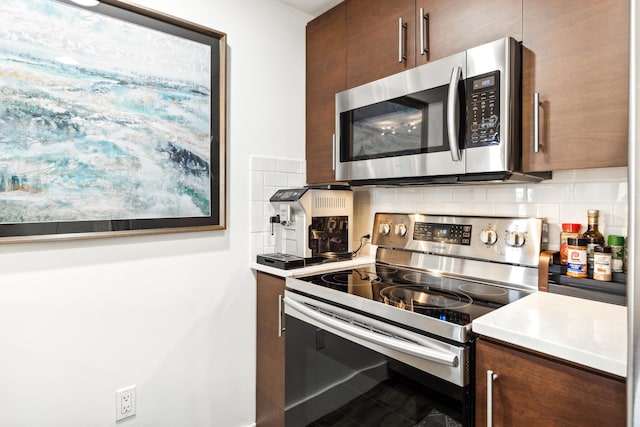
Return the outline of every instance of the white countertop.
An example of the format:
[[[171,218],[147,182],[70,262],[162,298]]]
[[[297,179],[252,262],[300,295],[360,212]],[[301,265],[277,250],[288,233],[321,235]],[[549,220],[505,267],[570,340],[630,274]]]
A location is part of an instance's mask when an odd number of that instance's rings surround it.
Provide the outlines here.
[[[375,262],[374,257],[365,256],[357,257],[347,261],[338,261],[319,264],[307,267],[286,270],[268,266],[255,262],[251,264],[251,268],[255,270],[286,278],[287,277],[296,277],[315,274],[320,272],[347,269],[362,265],[370,264]]]
[[[627,307],[545,292],[537,292],[489,313],[473,321],[472,328],[476,333],[569,361],[623,377],[627,377]]]

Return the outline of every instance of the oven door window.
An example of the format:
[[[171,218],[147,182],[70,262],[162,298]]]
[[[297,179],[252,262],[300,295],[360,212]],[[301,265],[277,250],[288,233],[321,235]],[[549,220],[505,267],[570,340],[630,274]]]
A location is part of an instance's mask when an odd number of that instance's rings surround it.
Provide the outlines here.
[[[469,388],[458,387],[348,340],[287,315],[286,320],[286,426],[457,426],[470,425],[472,412]]]
[[[446,128],[446,108],[448,85],[447,85],[344,112],[340,114],[342,142],[341,147],[341,162],[391,157],[449,150]]]

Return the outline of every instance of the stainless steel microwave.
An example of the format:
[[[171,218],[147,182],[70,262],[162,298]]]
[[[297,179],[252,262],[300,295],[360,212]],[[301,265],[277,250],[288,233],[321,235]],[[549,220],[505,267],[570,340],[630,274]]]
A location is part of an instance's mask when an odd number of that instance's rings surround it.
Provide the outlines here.
[[[538,181],[550,177],[550,173],[528,174],[521,173],[521,91],[522,81],[520,44],[511,38],[503,38],[436,61],[336,94],[336,145],[334,150],[336,177],[338,181],[349,181],[352,185],[365,184],[433,183],[462,183],[496,181]]]

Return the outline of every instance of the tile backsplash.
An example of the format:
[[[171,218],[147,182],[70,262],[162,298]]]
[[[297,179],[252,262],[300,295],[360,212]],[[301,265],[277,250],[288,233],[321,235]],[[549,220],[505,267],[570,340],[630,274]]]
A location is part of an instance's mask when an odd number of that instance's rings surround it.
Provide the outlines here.
[[[275,237],[271,232],[271,225],[268,218],[276,214],[275,208],[270,204],[269,200],[276,190],[284,188],[298,188],[305,185],[306,176],[305,172],[306,168],[305,161],[301,160],[272,158],[253,156],[251,160],[251,217],[252,261],[259,254],[277,252]]]
[[[354,187],[354,240],[351,247],[358,248],[359,237],[371,233],[374,212],[399,212],[435,214],[538,217],[545,218],[549,224],[549,249],[555,250],[559,249],[559,235],[562,223],[581,223],[586,230],[587,209],[600,209],[600,229],[605,235],[614,234],[626,236],[628,227],[627,206],[628,196],[627,167],[560,171],[553,172],[553,178],[536,184],[496,184],[384,187]],[[252,183],[251,188],[252,212],[251,234],[252,238],[252,260],[257,254],[277,251],[268,218],[276,213],[268,200],[277,189],[289,187],[293,188],[305,186],[305,161],[299,160],[253,157],[251,164]],[[363,254],[370,252],[370,248],[367,244],[363,249]]]
[[[549,224],[549,250],[559,249],[559,235],[562,223],[579,223],[583,225],[582,231],[586,230],[588,208],[600,210],[599,229],[606,236],[610,234],[627,236],[627,208],[628,192],[626,167],[597,169],[554,171],[552,179],[533,184],[483,184],[463,186],[395,187],[381,187],[356,189],[354,201],[356,208],[356,235],[360,236],[369,233],[375,212],[402,212],[434,214],[534,217],[545,218]]]

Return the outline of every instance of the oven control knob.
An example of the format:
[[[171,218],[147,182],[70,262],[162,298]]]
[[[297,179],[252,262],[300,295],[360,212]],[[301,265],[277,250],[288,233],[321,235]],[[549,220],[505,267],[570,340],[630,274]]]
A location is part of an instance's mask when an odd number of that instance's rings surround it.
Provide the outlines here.
[[[497,239],[497,234],[495,230],[491,229],[483,229],[480,234],[480,238],[481,242],[487,245],[492,245],[496,243]]]
[[[507,235],[506,243],[510,246],[515,247],[520,247],[524,245],[525,241],[525,235],[523,232],[515,231],[510,231]]]
[[[379,226],[379,234],[384,235],[388,235],[390,232],[391,228],[390,224],[386,223],[380,223]]]
[[[395,234],[400,237],[404,237],[405,236],[407,232],[407,228],[405,224],[397,224],[395,227]]]

